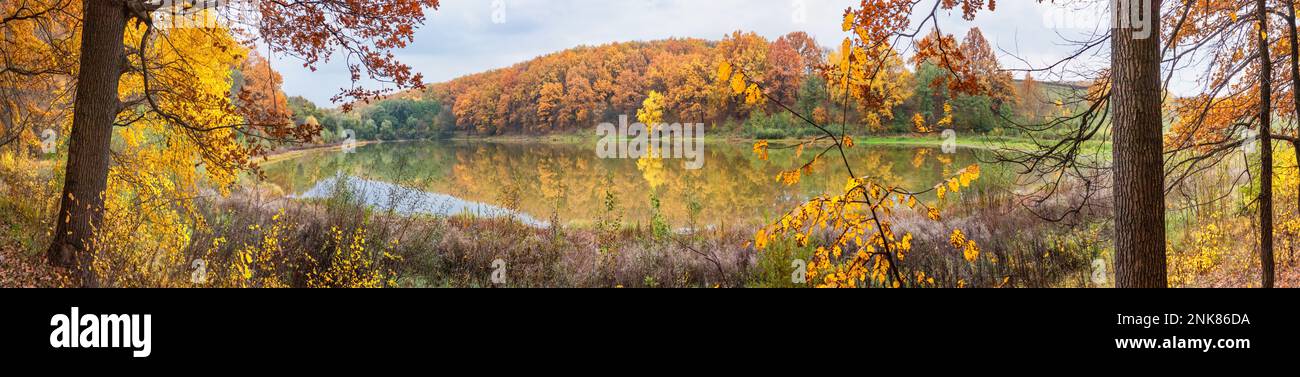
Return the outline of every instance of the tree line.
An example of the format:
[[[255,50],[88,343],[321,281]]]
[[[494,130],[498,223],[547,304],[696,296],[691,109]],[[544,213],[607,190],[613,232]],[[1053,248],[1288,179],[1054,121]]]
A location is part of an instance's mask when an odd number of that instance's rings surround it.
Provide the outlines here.
[[[315,141],[323,143],[334,143],[342,141],[350,136],[360,140],[400,140],[443,139],[451,136],[454,131],[454,119],[450,118],[451,112],[436,100],[427,100],[400,98],[384,99],[371,104],[359,105],[351,112],[345,112],[334,109],[321,108],[306,98],[297,96],[288,98],[288,105],[292,112],[294,123],[318,126],[322,130]]]
[[[795,32],[770,40],[751,32],[734,32],[717,41],[681,39],[585,46],[549,54],[504,68],[467,76],[404,93],[370,104],[358,105],[355,115],[321,109],[303,99],[291,100],[296,121],[322,124],[326,138],[341,129],[353,129],[364,139],[431,138],[458,132],[484,136],[507,134],[541,134],[592,129],[597,123],[617,121],[619,115],[636,114],[652,91],[662,95],[666,122],[705,123],[713,130],[759,138],[805,137],[814,131],[780,108],[784,104],[827,123],[867,124],[869,132],[903,133],[911,130],[915,115],[936,120],[945,116],[945,106],[954,112],[952,128],[984,133],[998,130],[1003,118],[1037,119],[1057,111],[1051,99],[1059,96],[1026,73],[1019,81],[1003,70],[982,32],[974,27],[956,47],[969,56],[978,79],[998,88],[986,94],[952,93],[946,85],[954,76],[931,59],[891,60],[876,90],[894,104],[883,112],[864,103],[846,107],[837,100],[845,90],[829,83],[822,73],[838,55],[804,32]],[[773,101],[758,106],[732,100],[728,83],[711,80],[719,63],[734,59]]]

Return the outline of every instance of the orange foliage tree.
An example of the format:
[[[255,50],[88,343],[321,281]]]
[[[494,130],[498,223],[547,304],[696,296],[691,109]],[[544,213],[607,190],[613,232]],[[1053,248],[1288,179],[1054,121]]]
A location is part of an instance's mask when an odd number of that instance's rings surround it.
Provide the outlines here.
[[[785,101],[794,101],[805,81],[823,61],[821,48],[807,33],[795,32],[770,41],[754,33],[737,31],[716,42],[694,39],[673,39],[660,41],[617,43],[592,47],[582,47],[550,54],[509,67],[459,78],[433,86],[429,91],[431,98],[451,105],[459,129],[486,134],[568,131],[591,127],[600,122],[616,121],[618,115],[633,115],[641,106],[650,90],[663,94],[665,110],[672,118],[666,122],[719,123],[729,120],[744,120],[754,111],[772,112],[780,110],[764,105],[729,100],[730,84],[712,81],[714,69],[726,56],[737,59],[753,70],[750,80],[762,85],[765,93]],[[896,73],[905,73],[900,64]]]

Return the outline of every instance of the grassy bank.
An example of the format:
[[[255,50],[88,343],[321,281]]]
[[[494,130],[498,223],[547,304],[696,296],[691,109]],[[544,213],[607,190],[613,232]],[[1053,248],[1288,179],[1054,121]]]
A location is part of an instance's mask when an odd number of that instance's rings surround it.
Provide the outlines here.
[[[510,217],[494,218],[465,216],[399,215],[388,209],[363,206],[348,190],[337,190],[329,199],[294,201],[248,192],[203,203],[203,213],[212,227],[197,234],[186,258],[207,261],[211,278],[205,286],[294,287],[372,286],[404,287],[806,287],[791,280],[794,261],[809,259],[814,250],[787,242],[777,243],[758,253],[750,244],[755,229],[716,229],[670,232],[653,227],[604,221],[582,226],[530,226]],[[943,287],[1027,287],[1090,286],[1090,262],[1105,257],[1104,221],[1081,227],[1043,222],[1025,212],[1010,212],[1015,204],[1008,198],[970,196],[952,204],[943,223],[930,221],[920,214],[898,214],[893,218],[897,227],[917,236],[903,271],[907,277],[923,271],[931,280],[920,286]],[[947,243],[952,228],[961,228],[986,251],[976,262],[969,262]],[[835,235],[818,233],[812,238],[820,243]]]
[[[310,154],[319,152],[338,151],[348,147],[360,147],[373,144],[385,143],[385,141],[370,140],[366,141],[358,141],[350,145],[339,143],[315,145],[316,144],[307,144],[275,151],[263,156],[258,159],[258,162],[262,164],[269,164],[301,157]]]
[[[264,287],[739,287],[749,285],[753,253],[746,253],[747,232],[726,230],[667,236],[642,227],[592,228],[534,227],[509,217],[493,218],[465,216],[400,215],[384,209],[360,205],[351,194],[342,189],[327,199],[310,201],[264,200],[252,192],[203,203],[203,211],[213,227],[198,234],[186,258],[208,261],[210,277],[206,286]]]

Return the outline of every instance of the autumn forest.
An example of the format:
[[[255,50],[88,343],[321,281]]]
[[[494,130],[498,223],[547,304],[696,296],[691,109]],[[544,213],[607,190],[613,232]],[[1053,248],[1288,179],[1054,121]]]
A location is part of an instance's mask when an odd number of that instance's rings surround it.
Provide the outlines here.
[[[461,32],[517,36],[510,26],[539,32],[550,24],[487,5],[471,12],[451,0],[288,1],[5,0],[0,12],[0,287],[365,288],[581,287],[586,288],[1274,288],[1300,285],[1300,34],[1293,0],[1112,1],[852,0],[831,8],[798,9],[791,25],[736,21],[741,27],[703,35],[690,29],[564,42],[535,54],[521,45],[493,47],[490,64],[475,63],[474,42],[420,31],[441,22],[485,21]],[[1088,13],[1097,21],[1029,36],[1053,45],[1024,52],[1003,15],[1037,27],[1040,15]],[[656,145],[658,132],[692,140]],[[602,152],[611,141],[625,147],[618,156]],[[703,135],[682,134],[682,125],[700,125]]]

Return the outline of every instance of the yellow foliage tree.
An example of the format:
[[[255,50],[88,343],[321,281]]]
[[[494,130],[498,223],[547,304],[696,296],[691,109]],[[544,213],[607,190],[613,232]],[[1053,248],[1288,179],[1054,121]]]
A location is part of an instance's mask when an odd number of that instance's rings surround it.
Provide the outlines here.
[[[124,75],[119,91],[122,98],[144,99],[144,90],[168,89],[152,93],[158,106],[169,110],[167,115],[141,108],[121,114],[113,136],[121,142],[115,147],[105,195],[105,223],[95,234],[91,250],[95,256],[92,270],[105,286],[166,286],[176,284],[169,272],[176,267],[189,265],[183,253],[195,232],[206,226],[193,201],[201,196],[200,185],[215,188],[219,194],[227,194],[241,172],[251,167],[245,145],[239,141],[233,128],[194,129],[179,125],[227,125],[244,123],[228,96],[232,84],[231,71],[245,58],[246,50],[223,32],[184,28],[169,30],[146,54],[150,70]],[[140,41],[145,31],[142,26],[127,31],[126,40]],[[139,65],[139,56],[134,56],[134,62]]]
[[[652,188],[657,188],[663,185],[665,177],[664,166],[659,146],[652,143],[648,148],[646,155],[639,158],[637,162],[638,169],[642,172],[643,176]],[[662,124],[664,118],[665,100],[664,96],[656,91],[651,91],[643,104],[642,108],[637,111],[637,121],[646,125],[646,130],[653,134],[656,128]]]

